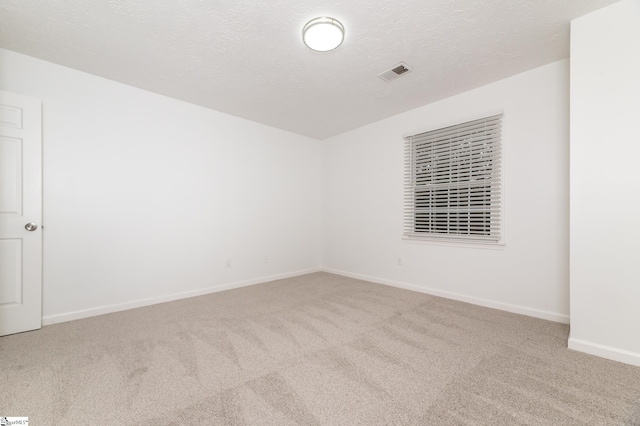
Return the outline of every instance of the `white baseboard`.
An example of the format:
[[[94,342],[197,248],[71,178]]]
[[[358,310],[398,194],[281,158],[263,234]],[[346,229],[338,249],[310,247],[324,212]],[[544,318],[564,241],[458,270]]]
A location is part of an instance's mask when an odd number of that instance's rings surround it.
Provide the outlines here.
[[[321,267],[269,276],[243,281],[223,284],[207,288],[148,298],[133,301],[65,313],[47,316],[43,317],[42,322],[43,326],[111,313],[142,307],[167,302],[233,289],[298,276],[321,271]]]
[[[640,353],[633,352],[608,346],[569,337],[568,342],[568,348],[577,351],[620,362],[636,366],[640,366]]]
[[[202,289],[143,299],[111,305],[47,316],[43,317],[42,322],[44,326],[116,312],[187,298],[238,288],[254,285],[276,280],[294,277],[321,271],[395,287],[483,306],[566,324],[569,324],[569,316],[525,307],[498,302],[425,287],[358,274],[327,268],[314,268],[310,269],[269,276],[243,281],[223,284]],[[591,353],[587,349],[583,352]]]
[[[450,299],[509,312],[515,313],[560,323],[569,324],[569,315],[562,314],[546,311],[495,301],[434,289],[401,282],[384,279],[327,268],[321,269],[326,272],[376,283],[418,292]]]

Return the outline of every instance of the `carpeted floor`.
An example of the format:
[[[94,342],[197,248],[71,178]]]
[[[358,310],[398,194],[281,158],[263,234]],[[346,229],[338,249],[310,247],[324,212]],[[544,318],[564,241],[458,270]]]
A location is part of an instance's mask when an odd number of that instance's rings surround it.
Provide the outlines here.
[[[0,338],[0,416],[28,416],[31,425],[216,425],[220,424],[285,425],[640,425],[640,369],[567,350],[568,326],[324,273],[315,274],[46,327],[41,330]]]

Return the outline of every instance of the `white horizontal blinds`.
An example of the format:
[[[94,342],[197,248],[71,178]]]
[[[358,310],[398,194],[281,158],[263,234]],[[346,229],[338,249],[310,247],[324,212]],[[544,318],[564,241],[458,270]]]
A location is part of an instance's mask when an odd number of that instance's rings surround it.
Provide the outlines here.
[[[405,195],[404,235],[409,238],[438,238],[495,242],[500,241],[501,197],[502,114],[501,114],[407,137],[405,151]]]

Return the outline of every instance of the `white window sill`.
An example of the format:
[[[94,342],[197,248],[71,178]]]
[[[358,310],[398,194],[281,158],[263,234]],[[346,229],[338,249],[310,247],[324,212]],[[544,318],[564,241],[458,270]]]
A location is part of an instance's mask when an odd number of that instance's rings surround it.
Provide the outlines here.
[[[494,250],[504,250],[506,245],[505,241],[495,242],[476,242],[440,239],[432,239],[426,238],[422,239],[403,237],[403,241],[407,243],[413,244],[428,245],[443,246],[463,248],[485,249]]]

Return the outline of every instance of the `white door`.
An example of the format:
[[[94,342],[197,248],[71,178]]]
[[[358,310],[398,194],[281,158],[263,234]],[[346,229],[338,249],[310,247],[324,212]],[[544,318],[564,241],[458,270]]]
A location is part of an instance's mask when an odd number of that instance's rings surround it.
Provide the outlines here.
[[[41,100],[0,91],[0,336],[41,328],[42,312],[42,243],[41,220],[42,215],[41,138]]]

